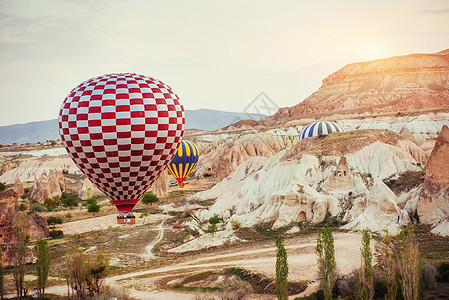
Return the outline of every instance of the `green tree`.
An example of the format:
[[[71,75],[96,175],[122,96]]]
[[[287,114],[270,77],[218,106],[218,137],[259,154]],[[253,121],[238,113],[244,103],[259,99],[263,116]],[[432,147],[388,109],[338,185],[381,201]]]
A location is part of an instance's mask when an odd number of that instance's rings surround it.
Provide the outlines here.
[[[277,298],[280,300],[287,300],[288,298],[287,288],[288,280],[288,269],[287,254],[284,246],[284,242],[283,237],[279,236],[276,241],[277,250],[276,265],[276,282]]]
[[[100,205],[98,205],[95,199],[92,199],[89,203],[87,207],[88,211],[88,212],[92,213],[96,213],[100,211]]]
[[[4,182],[0,182],[0,191],[2,191],[6,189],[6,184]]]
[[[332,290],[334,285],[336,281],[336,266],[334,245],[334,241],[331,229],[326,226],[318,236],[316,249],[315,249],[318,257],[317,261],[320,275],[321,275],[321,287],[323,290],[325,299],[332,299]]]
[[[47,218],[47,224],[53,227],[53,229],[55,228],[56,224],[62,224],[62,219],[59,217],[51,216]]]
[[[87,271],[87,259],[82,250],[72,250],[67,256],[67,262],[66,267],[68,279],[69,284],[73,291],[75,291],[78,299],[84,299],[86,295],[85,296],[86,284],[86,280],[85,282]]]
[[[142,199],[142,203],[148,205],[146,204],[151,204],[155,203],[159,201],[159,199],[156,195],[151,192],[146,192],[148,193],[145,193]]]
[[[380,258],[383,260],[385,281],[387,288],[387,294],[385,297],[386,300],[393,300],[397,298],[397,288],[398,288],[396,280],[396,273],[395,252],[395,248],[393,243],[392,238],[388,231],[387,231],[385,235],[383,236],[381,244],[381,251],[380,249],[381,254]]]
[[[35,246],[35,250],[37,259],[36,264],[36,271],[38,279],[38,283],[39,293],[41,296],[44,295],[46,285],[48,277],[50,262],[50,256],[49,249],[47,241],[43,240],[38,240]]]
[[[217,231],[218,229],[217,225],[215,224],[210,224],[208,227],[206,232],[209,233],[213,233]]]
[[[373,273],[372,260],[372,254],[371,250],[370,243],[371,238],[369,233],[367,230],[363,230],[362,237],[362,245],[361,249],[362,259],[362,272],[361,281],[363,288],[363,299],[369,299],[369,300],[373,299],[374,293]]]
[[[67,212],[65,216],[66,218],[67,219],[69,220],[70,223],[70,221],[73,216],[69,211],[68,214]]]
[[[86,279],[87,287],[88,291],[91,296],[98,295],[102,292],[102,290],[104,283],[107,269],[109,266],[110,257],[105,255],[101,251],[93,258],[89,257],[88,260],[86,274]]]
[[[404,230],[403,229],[399,235],[399,246],[400,248],[398,256],[399,267],[401,278],[402,288],[402,292],[404,300],[414,300],[419,298],[420,270],[420,265],[418,245],[415,236],[413,229]]]
[[[4,275],[3,258],[2,260],[3,254],[3,248],[1,242],[0,244],[0,299],[3,300],[4,282]]]
[[[17,241],[16,248],[14,252],[15,256],[13,259],[13,275],[18,299],[22,299],[24,290],[23,284],[25,272],[25,264],[26,252],[29,241],[29,236],[27,235],[28,229],[28,221],[26,216],[23,212],[16,215],[14,222],[14,233]]]

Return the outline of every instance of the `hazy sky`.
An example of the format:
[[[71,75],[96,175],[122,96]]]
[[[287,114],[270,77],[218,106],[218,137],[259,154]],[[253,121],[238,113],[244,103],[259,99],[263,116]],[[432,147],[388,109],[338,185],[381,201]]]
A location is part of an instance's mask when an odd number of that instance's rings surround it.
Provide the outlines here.
[[[186,109],[208,108],[230,111],[242,111],[262,90],[280,107],[293,106],[320,87],[322,79],[349,63],[411,53],[431,53],[449,48],[449,1],[386,0],[370,1],[311,1],[255,1],[250,0],[222,1],[174,1],[56,0],[0,1],[0,126],[56,118],[62,102],[71,89],[83,81],[102,74],[117,72],[135,72],[158,78],[173,88]]]

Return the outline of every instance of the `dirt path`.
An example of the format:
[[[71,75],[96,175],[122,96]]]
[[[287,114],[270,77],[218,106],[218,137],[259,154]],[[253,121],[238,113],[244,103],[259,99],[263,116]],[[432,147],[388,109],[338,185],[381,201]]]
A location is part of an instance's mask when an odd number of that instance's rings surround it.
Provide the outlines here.
[[[150,244],[145,247],[144,252],[142,255],[142,257],[146,260],[150,260],[156,258],[152,252],[152,250],[156,244],[160,242],[162,240],[164,233],[164,229],[163,224],[164,226],[164,221],[163,221],[158,225],[157,229],[159,230],[159,233],[155,240],[153,240]]]

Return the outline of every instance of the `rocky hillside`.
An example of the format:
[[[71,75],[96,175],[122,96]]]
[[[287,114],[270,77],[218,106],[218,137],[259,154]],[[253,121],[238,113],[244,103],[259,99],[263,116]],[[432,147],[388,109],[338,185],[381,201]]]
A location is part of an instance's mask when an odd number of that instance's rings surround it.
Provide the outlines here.
[[[413,198],[415,203],[412,209],[416,209],[416,187],[422,183],[423,166],[428,158],[423,150],[413,142],[393,132],[385,130],[360,130],[333,134],[323,137],[310,138],[300,141],[270,157],[252,156],[238,166],[236,170],[211,189],[191,196],[192,200],[218,199],[211,208],[198,213],[199,219],[206,220],[216,214],[226,221],[229,226],[232,220],[237,220],[244,226],[254,226],[261,223],[272,223],[274,227],[281,227],[302,221],[316,223],[322,222],[327,215],[338,217],[350,222],[347,226],[354,229],[368,228],[373,231],[381,231],[385,229],[395,233],[400,226],[410,222],[405,199]],[[397,195],[386,185],[397,181],[404,172],[410,172],[411,179],[406,179],[405,189],[393,187]]]
[[[289,118],[294,118],[307,115],[320,115],[328,113],[368,113],[391,112],[421,110],[449,106],[449,49],[432,54],[414,54],[394,57],[365,62],[349,64],[323,80],[322,85],[317,91],[300,103],[292,107],[282,108],[274,115],[267,118],[274,121],[284,121]]]

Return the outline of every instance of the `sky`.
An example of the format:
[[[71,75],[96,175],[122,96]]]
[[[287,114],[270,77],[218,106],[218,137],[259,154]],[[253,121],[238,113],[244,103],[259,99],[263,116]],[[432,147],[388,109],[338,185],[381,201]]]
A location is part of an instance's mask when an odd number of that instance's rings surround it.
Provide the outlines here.
[[[374,1],[350,0],[291,0],[266,1],[262,0],[201,1],[89,0],[0,0],[0,126],[57,118],[62,101],[73,88],[87,79],[108,73],[128,72],[144,74],[158,79],[169,85],[180,98],[185,109],[193,110],[203,108],[240,112],[250,107],[256,97],[263,91],[276,107],[294,106],[319,88],[323,79],[349,63],[414,53],[432,53],[449,48],[449,0],[409,1],[382,0]],[[275,111],[264,111],[261,107],[260,113],[270,114]]]

